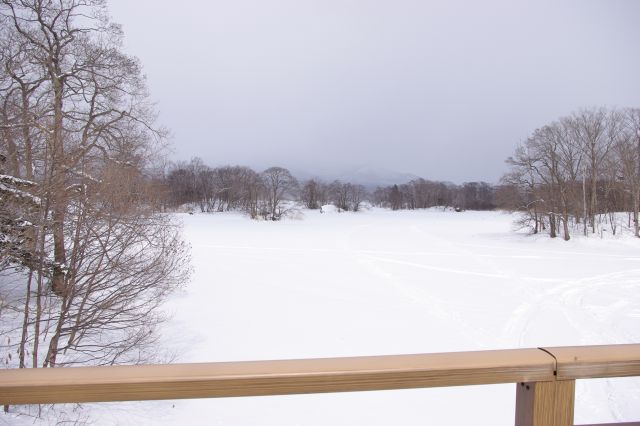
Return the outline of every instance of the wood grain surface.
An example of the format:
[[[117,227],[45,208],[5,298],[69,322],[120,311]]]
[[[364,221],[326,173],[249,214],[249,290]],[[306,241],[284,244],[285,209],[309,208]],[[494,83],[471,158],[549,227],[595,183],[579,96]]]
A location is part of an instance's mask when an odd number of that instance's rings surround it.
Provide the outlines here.
[[[0,404],[14,404],[114,401],[217,397],[225,397],[375,390],[542,381],[554,381],[554,360],[547,354],[537,349],[510,350],[339,358],[240,362],[129,366],[49,368],[43,369],[0,370]]]
[[[288,360],[229,362],[183,364],[0,370],[0,404],[13,404],[115,401],[274,395],[328,392],[339,392],[528,382],[568,382],[576,379],[635,376],[640,375],[640,344],[601,346],[567,347],[425,354]],[[537,383],[538,389],[546,389],[547,385]]]
[[[573,426],[574,410],[575,380],[569,380],[567,381],[540,382],[530,383],[521,383],[517,384],[516,398],[516,411],[515,426]]]
[[[638,376],[640,374],[640,344],[624,344],[622,345],[583,346],[543,348],[555,357],[557,361],[557,380]]]

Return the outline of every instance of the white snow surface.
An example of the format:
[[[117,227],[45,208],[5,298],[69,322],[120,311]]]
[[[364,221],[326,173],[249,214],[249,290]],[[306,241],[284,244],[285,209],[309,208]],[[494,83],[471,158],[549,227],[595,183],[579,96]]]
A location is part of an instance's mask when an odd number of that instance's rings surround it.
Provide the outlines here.
[[[305,210],[303,220],[253,221],[237,213],[181,215],[187,239],[191,242],[195,272],[193,279],[165,308],[174,316],[166,330],[165,343],[175,349],[179,362],[200,362],[400,354],[549,346],[629,343],[640,342],[640,242],[630,236],[575,238],[567,242],[512,231],[513,215],[499,212],[391,211],[374,209],[357,213],[326,214]],[[516,384],[350,393],[102,404],[92,404],[91,411],[102,424],[281,425],[513,425]],[[578,381],[575,423],[640,420],[640,380],[622,379]]]

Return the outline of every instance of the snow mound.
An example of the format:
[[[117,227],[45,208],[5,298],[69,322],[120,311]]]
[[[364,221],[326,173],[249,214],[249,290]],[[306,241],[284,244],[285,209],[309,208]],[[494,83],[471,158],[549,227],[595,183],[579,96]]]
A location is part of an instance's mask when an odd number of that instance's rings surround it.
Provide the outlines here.
[[[327,204],[320,207],[320,213],[335,213],[339,212],[339,209],[335,206],[331,204]]]

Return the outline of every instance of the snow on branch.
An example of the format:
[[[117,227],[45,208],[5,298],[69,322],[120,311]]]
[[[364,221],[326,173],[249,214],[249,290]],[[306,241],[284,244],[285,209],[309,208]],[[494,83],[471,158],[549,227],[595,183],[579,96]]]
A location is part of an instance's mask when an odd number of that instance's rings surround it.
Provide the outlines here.
[[[68,168],[67,170],[77,176],[88,180],[96,184],[102,184],[102,180],[94,177],[86,173],[72,168]]]
[[[8,184],[19,187],[33,187],[37,186],[37,183],[27,180],[15,177],[10,175],[6,175],[0,174],[0,183]]]
[[[20,202],[25,202],[34,206],[38,207],[41,205],[41,201],[40,197],[38,197],[28,192],[15,188],[9,186],[4,183],[0,180],[0,195],[5,195],[10,197]]]

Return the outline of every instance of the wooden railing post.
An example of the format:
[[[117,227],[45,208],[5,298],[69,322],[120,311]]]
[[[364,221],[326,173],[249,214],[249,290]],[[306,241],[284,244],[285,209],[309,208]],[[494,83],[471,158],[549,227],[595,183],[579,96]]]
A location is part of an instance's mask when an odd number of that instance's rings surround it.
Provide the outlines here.
[[[565,380],[561,381],[533,382],[517,383],[515,426],[573,426],[574,414],[575,380]]]

